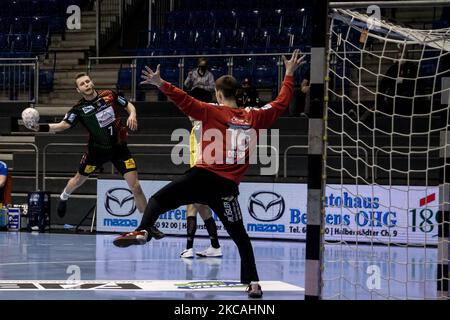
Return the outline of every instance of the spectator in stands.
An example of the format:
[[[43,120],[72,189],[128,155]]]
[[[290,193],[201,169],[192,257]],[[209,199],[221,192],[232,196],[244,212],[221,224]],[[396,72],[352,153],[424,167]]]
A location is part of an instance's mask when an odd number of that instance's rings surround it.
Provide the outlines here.
[[[406,50],[403,52],[402,48],[400,48],[395,61],[388,69],[384,77],[382,77],[378,87],[381,94],[378,97],[378,109],[390,114],[394,113],[406,114],[410,113],[415,92],[415,83],[418,75],[417,72],[418,68],[416,63],[407,60],[408,54]],[[395,111],[394,108],[394,100],[395,102]]]
[[[238,106],[243,108],[248,107],[261,107],[262,103],[260,99],[259,98],[258,92],[251,86],[251,82],[249,78],[246,78],[242,81],[241,85],[241,89],[239,89],[237,94],[236,97],[237,104]]]
[[[308,117],[310,110],[310,69],[308,66],[303,75],[299,89],[294,90],[294,96],[289,105],[289,111],[290,115],[295,116],[303,116]]]
[[[359,121],[367,121],[374,111],[380,111],[389,114],[394,114],[410,115],[412,111],[412,105],[414,100],[416,83],[418,74],[418,68],[417,63],[407,60],[409,56],[407,50],[400,47],[393,64],[389,67],[384,76],[382,76],[378,84],[377,105],[367,110],[360,110],[360,114]],[[356,110],[350,110],[349,114],[356,118]]]
[[[8,172],[8,168],[5,162],[1,161],[0,162],[0,208],[2,207],[5,199],[5,189],[7,184]]]
[[[201,101],[206,102],[211,102],[213,97],[212,94],[215,89],[215,82],[213,74],[207,69],[208,60],[205,58],[198,58],[198,65],[197,69],[191,70],[188,75],[184,83],[185,88],[188,90],[190,95],[195,98]]]

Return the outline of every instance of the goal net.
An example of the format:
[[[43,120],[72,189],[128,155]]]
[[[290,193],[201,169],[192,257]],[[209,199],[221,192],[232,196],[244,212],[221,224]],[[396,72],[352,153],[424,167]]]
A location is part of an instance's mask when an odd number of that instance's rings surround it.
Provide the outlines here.
[[[326,178],[324,231],[325,247],[323,262],[323,299],[425,299],[448,298],[448,224],[444,224],[448,216],[449,197],[448,185],[450,149],[449,125],[450,51],[450,28],[434,30],[411,29],[349,10],[335,9],[331,15],[328,61],[326,124],[326,153],[325,162]]]

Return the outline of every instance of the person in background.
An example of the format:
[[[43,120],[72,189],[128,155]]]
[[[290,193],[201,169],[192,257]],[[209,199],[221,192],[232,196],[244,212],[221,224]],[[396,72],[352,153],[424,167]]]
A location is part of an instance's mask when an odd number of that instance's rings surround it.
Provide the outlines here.
[[[308,66],[303,74],[299,89],[294,90],[294,96],[289,105],[289,111],[290,115],[295,116],[301,116],[308,117],[310,110],[310,69]]]
[[[198,58],[198,65],[197,69],[191,70],[188,74],[188,76],[185,81],[184,85],[190,95],[198,100],[205,102],[212,102],[213,98],[213,93],[215,89],[215,82],[213,74],[207,69],[208,60],[205,58]]]
[[[238,106],[243,108],[250,107],[261,107],[263,104],[259,98],[258,92],[251,86],[251,80],[248,78],[244,78],[244,79],[241,83],[241,87],[238,91],[238,92],[236,96],[236,101]]]

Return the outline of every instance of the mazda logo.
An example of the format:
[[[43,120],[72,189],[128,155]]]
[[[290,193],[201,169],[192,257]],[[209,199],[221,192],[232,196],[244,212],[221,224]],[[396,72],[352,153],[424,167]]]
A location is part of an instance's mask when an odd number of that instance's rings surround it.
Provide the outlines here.
[[[124,217],[132,215],[136,210],[136,206],[134,201],[134,197],[132,193],[129,189],[123,188],[114,188],[107,191],[105,201],[105,207],[108,213],[114,216],[120,217]]]
[[[251,216],[256,220],[268,222],[278,220],[283,215],[285,208],[285,201],[281,195],[273,192],[267,191],[254,192],[250,197],[248,205],[248,210]]]

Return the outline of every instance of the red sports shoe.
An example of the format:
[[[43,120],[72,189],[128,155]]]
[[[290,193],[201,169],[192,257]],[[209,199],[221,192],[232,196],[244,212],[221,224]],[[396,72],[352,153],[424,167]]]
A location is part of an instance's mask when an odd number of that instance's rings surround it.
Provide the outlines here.
[[[113,244],[118,247],[127,247],[131,245],[142,245],[146,243],[148,238],[148,234],[146,230],[142,230],[140,231],[136,231],[125,233],[122,234],[113,241]]]

